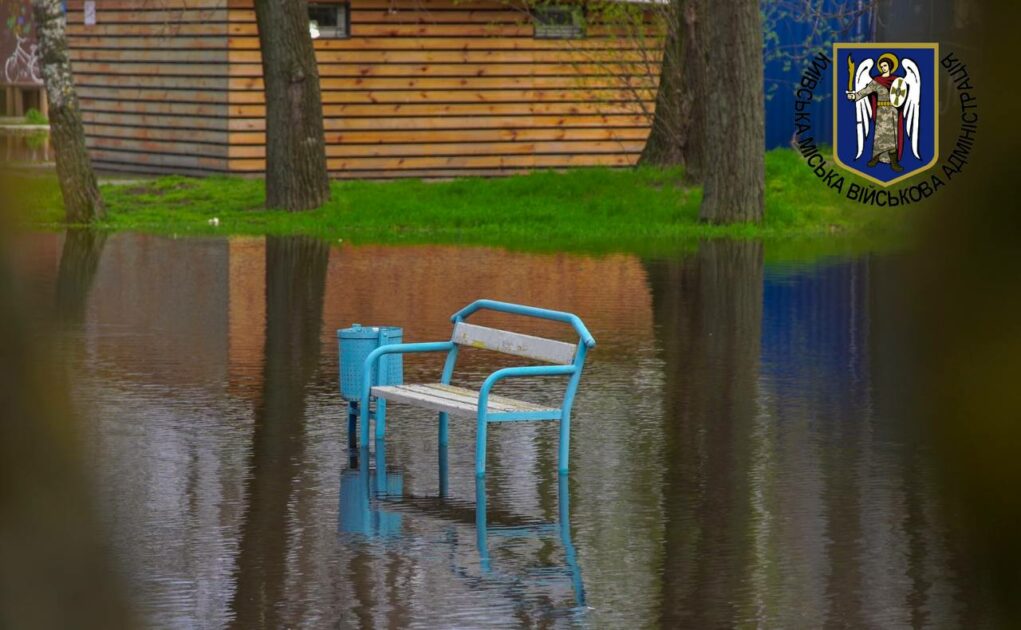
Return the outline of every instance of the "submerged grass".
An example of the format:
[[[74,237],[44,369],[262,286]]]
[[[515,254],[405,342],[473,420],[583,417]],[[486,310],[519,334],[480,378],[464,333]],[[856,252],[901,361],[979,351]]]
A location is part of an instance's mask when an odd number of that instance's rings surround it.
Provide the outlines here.
[[[784,240],[796,249],[801,241],[845,241],[854,249],[871,246],[903,232],[904,210],[870,207],[848,201],[821,183],[793,150],[774,150],[766,154],[766,219],[761,225],[745,224],[714,226],[698,222],[701,189],[684,184],[682,170],[643,167],[621,170],[590,168],[489,179],[475,178],[439,182],[407,181],[375,182],[361,181],[333,182],[331,202],[316,211],[293,213],[263,209],[264,195],[262,180],[227,177],[195,178],[171,177],[102,186],[110,213],[100,228],[180,235],[190,234],[309,235],[355,243],[452,243],[496,246],[514,249],[604,252],[667,253],[685,248],[697,239],[722,237]],[[62,227],[60,193],[52,176],[25,183],[27,222],[37,227]],[[219,226],[209,225],[215,216]]]

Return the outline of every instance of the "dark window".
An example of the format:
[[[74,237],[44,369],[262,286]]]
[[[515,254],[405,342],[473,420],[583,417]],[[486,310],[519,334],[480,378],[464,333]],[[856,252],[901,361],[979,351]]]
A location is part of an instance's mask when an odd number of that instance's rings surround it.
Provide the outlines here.
[[[308,10],[310,25],[310,31],[313,38],[346,38],[350,36],[349,3],[322,4],[308,3]]]
[[[533,12],[535,24],[535,37],[542,39],[579,39],[585,36],[584,16],[581,7],[546,6],[535,8]]]

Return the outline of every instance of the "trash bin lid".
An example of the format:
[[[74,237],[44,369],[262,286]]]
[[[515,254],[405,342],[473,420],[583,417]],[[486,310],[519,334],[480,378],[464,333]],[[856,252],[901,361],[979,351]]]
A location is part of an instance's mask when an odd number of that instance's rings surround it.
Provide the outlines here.
[[[337,335],[338,339],[374,339],[379,337],[382,330],[388,337],[400,332],[402,328],[389,326],[363,326],[355,322],[351,327],[337,330]]]

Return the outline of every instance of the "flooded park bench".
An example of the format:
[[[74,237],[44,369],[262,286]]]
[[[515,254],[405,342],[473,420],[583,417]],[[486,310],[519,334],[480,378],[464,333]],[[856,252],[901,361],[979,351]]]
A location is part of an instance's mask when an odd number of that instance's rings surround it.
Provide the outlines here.
[[[370,352],[363,365],[360,414],[360,445],[368,446],[370,402],[376,400],[376,439],[384,439],[386,426],[386,401],[399,402],[437,411],[439,415],[439,445],[444,448],[448,442],[448,420],[450,415],[475,418],[477,423],[476,452],[476,476],[484,476],[486,468],[487,427],[489,423],[560,420],[558,468],[561,473],[568,470],[571,410],[588,350],[595,346],[595,341],[579,317],[570,313],[484,299],[476,301],[452,315],[453,333],[450,341],[383,345]],[[379,368],[378,363],[384,355],[446,351],[447,356],[439,382],[372,386],[372,377]],[[552,364],[498,368],[487,377],[478,391],[450,384],[461,347],[480,348]],[[471,324],[464,320],[481,309],[571,324],[579,339],[576,344]],[[509,378],[547,376],[569,377],[560,407],[545,406],[492,394],[491,390],[497,382]]]

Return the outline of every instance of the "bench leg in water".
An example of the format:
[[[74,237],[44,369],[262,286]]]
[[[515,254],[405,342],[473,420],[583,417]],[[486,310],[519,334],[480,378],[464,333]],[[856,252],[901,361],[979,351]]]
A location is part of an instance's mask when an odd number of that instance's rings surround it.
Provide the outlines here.
[[[440,412],[438,415],[439,424],[438,433],[438,445],[442,448],[448,446],[449,439],[448,430],[448,424],[449,418],[447,412]]]
[[[565,409],[563,416],[560,420],[559,434],[558,472],[563,474],[568,472],[569,462],[570,424],[570,411]]]
[[[448,478],[449,474],[448,455],[448,450],[445,445],[438,448],[439,470],[439,493],[441,498],[447,498],[449,491],[449,483]]]
[[[487,433],[487,420],[485,410],[480,410],[478,414],[478,419],[476,451],[476,477],[484,477],[486,470],[486,455]]]
[[[377,401],[376,412],[371,411],[371,405],[367,400],[356,407],[359,419],[358,442],[360,448],[367,448],[369,444],[370,417],[376,417],[377,421],[377,425],[376,438],[382,438],[385,430],[385,403],[381,398]]]
[[[377,495],[386,495],[389,489],[387,484],[386,461],[386,446],[385,441],[381,438],[377,438],[375,443],[376,469],[375,482],[376,484],[375,491]]]
[[[484,412],[479,412],[478,419],[476,450],[476,477],[480,478],[485,476],[486,471],[487,433],[488,421]],[[560,420],[558,459],[558,472],[562,474],[569,472],[570,423],[570,415],[567,411]],[[442,423],[441,425],[441,437],[445,432]],[[447,445],[441,442],[441,449]]]
[[[378,398],[376,404],[376,428],[375,435],[376,439],[382,439],[385,437],[386,423],[386,400],[382,398]]]
[[[476,478],[476,508],[475,512],[476,526],[476,539],[477,547],[480,559],[480,567],[483,573],[489,573],[491,569],[490,558],[488,548],[486,495],[485,482],[484,478]]]

